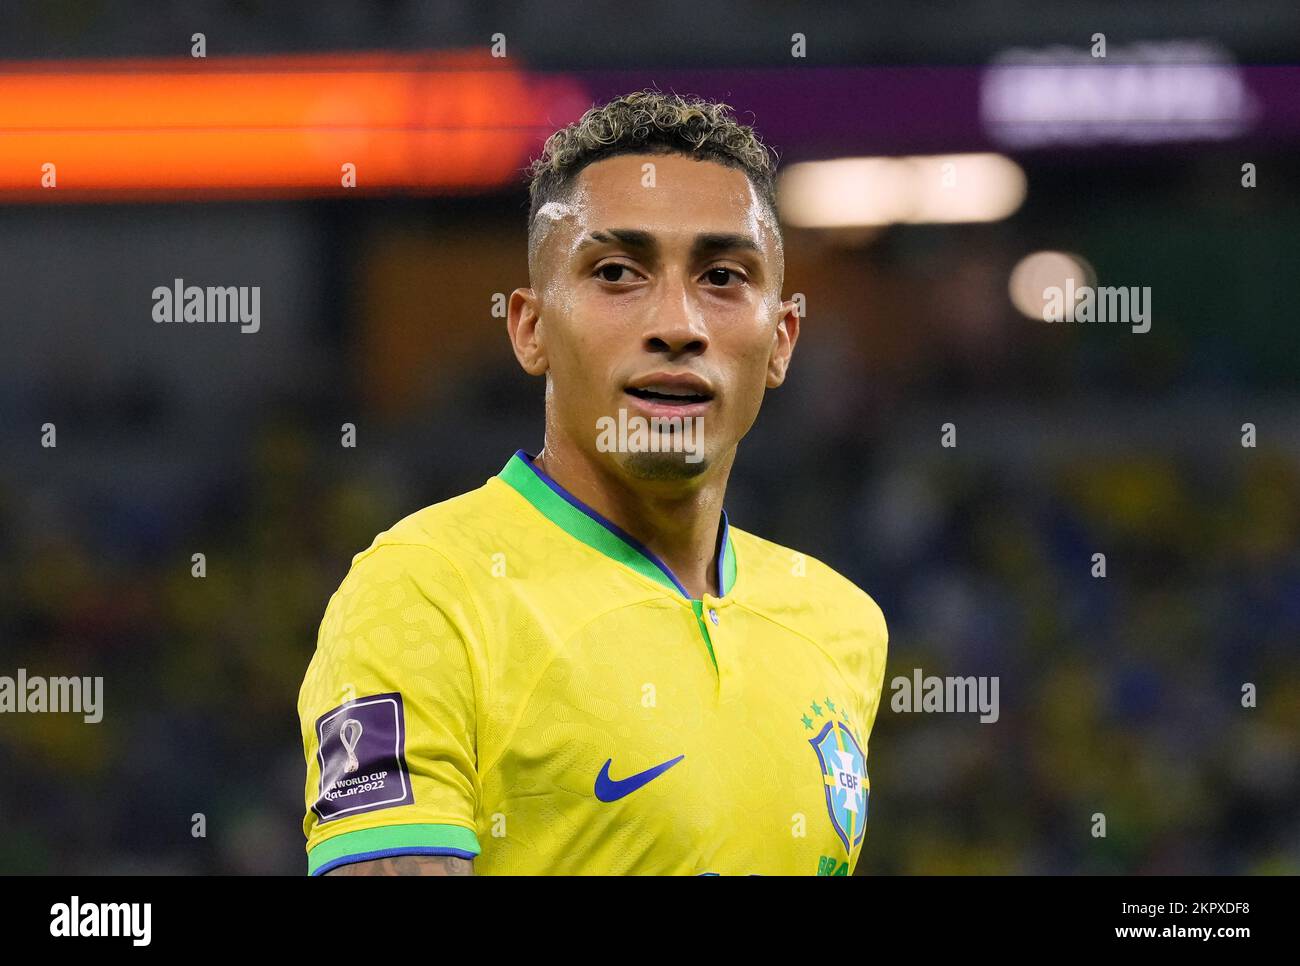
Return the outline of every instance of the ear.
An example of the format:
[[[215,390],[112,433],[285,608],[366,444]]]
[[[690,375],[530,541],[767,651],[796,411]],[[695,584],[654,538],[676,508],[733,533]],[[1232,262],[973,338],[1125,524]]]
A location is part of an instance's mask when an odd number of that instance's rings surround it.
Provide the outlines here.
[[[534,376],[545,374],[549,368],[542,339],[539,299],[532,288],[517,288],[511,293],[508,305],[507,324],[508,334],[518,362],[527,373]]]
[[[766,383],[767,388],[777,388],[784,382],[794,348],[798,338],[800,321],[797,303],[793,301],[781,302],[780,315],[773,336],[773,345],[768,364]]]

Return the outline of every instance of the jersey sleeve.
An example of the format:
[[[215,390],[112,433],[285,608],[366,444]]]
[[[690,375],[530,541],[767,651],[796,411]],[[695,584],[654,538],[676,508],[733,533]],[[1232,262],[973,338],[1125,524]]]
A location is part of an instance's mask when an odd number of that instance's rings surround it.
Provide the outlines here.
[[[883,612],[873,599],[868,598],[866,624],[869,629],[868,638],[870,644],[864,664],[864,690],[861,696],[863,703],[863,741],[868,742],[877,716],[882,695],[888,646],[888,628]]]
[[[475,830],[480,788],[477,766],[476,656],[481,653],[481,626],[464,582],[438,550],[414,544],[380,544],[359,555],[326,609],[315,650],[300,691],[298,705],[306,764],[306,813],[304,821],[309,873],[316,876],[344,864],[399,855],[450,855],[471,859],[481,851]]]
[[[888,645],[888,629],[882,610],[872,598],[863,593],[865,604],[861,619],[865,632],[866,647],[860,665],[860,679],[862,683],[858,695],[862,726],[862,749],[864,760],[867,816],[869,817],[871,787],[870,778],[870,737],[877,717],[882,696]],[[853,874],[861,854],[862,842],[852,851],[849,875]]]

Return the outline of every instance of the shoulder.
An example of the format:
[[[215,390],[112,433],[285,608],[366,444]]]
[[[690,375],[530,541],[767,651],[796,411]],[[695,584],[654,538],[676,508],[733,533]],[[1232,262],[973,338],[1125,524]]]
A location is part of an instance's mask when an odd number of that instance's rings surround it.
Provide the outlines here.
[[[746,607],[817,642],[851,673],[873,679],[883,674],[889,632],[883,610],[868,592],[812,555],[776,543],[732,527],[730,533],[735,542],[738,572],[737,585]]]
[[[479,552],[491,539],[493,534],[510,525],[510,518],[516,510],[510,500],[511,490],[494,477],[478,488],[422,508],[404,517],[376,536],[371,546],[354,557],[354,563],[382,548],[419,557],[419,551],[433,551],[453,561]]]
[[[434,608],[467,637],[480,637],[482,625],[476,606],[475,577],[490,570],[495,535],[509,529],[509,499],[499,491],[500,481],[489,480],[484,486],[410,513],[376,536],[370,545],[356,554],[346,575],[330,601],[325,621],[361,621],[386,614],[406,620],[426,620],[424,613]]]
[[[348,577],[383,579],[404,571],[421,580],[450,580],[464,584],[472,581],[472,575],[488,567],[500,541],[520,526],[519,508],[512,499],[513,491],[494,476],[478,488],[422,508],[405,516],[377,535],[369,546],[354,556]]]
[[[735,544],[738,565],[750,586],[746,588],[746,597],[766,598],[786,607],[815,608],[823,611],[821,616],[830,619],[832,612],[842,614],[845,622],[864,630],[885,633],[885,616],[872,596],[852,581],[811,554],[784,546],[733,527],[730,532]]]

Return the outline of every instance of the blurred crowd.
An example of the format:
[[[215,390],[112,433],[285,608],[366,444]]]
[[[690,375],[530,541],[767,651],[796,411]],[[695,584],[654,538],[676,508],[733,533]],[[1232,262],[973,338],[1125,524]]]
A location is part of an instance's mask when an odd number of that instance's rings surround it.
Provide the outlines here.
[[[1300,721],[1300,473],[1290,453],[1226,446],[1196,457],[1124,445],[1122,431],[1104,454],[1046,456],[1029,467],[943,451],[935,439],[903,443],[872,421],[844,421],[837,433],[800,435],[807,406],[826,384],[811,372],[770,403],[737,463],[727,507],[735,524],[822,558],[874,594],[892,633],[885,689],[868,754],[872,792],[863,873],[1244,873],[1300,871],[1300,775],[1295,738]],[[88,726],[76,715],[12,715],[0,724],[0,762],[11,777],[0,789],[0,870],[31,872],[302,873],[303,764],[294,702],[325,605],[355,553],[398,517],[483,481],[519,446],[537,447],[541,398],[524,392],[489,418],[478,404],[485,389],[467,382],[433,418],[387,427],[353,452],[303,410],[268,414],[221,476],[197,480],[168,504],[141,488],[85,482],[76,501],[0,488],[0,623],[7,673],[103,675],[105,722]],[[1002,710],[995,724],[969,714],[904,714],[892,710],[890,681],[918,669],[936,675],[998,675]],[[206,577],[193,577],[192,553],[205,554]],[[1247,683],[1258,689],[1257,707],[1241,704]],[[1107,576],[1093,576],[1098,552],[1106,554]],[[466,432],[488,417],[496,432]],[[1094,836],[1097,814],[1105,815],[1105,837]]]
[[[735,525],[828,562],[875,596],[891,631],[886,683],[867,758],[872,790],[861,873],[1300,873],[1300,381],[1284,251],[1300,231],[1300,210],[1262,193],[1228,195],[1195,171],[1235,170],[1235,156],[1189,155],[1156,167],[1074,168],[1056,157],[1029,164],[1030,200],[1013,221],[980,226],[910,227],[850,241],[796,230],[786,236],[786,282],[809,306],[788,383],[770,396],[735,465],[725,506]],[[219,206],[55,206],[9,211],[0,228],[6,275],[0,410],[0,674],[103,675],[104,721],[91,726],[75,715],[0,715],[0,872],[303,873],[304,779],[295,700],[327,601],[358,551],[401,516],[484,483],[516,449],[541,446],[543,389],[520,373],[489,304],[527,277],[519,195],[490,198]],[[1012,266],[1037,247],[1083,250],[1103,278],[1153,287],[1153,331],[1050,325],[1017,316],[1006,291]],[[152,324],[148,294],[159,279],[199,277],[264,286],[265,322],[257,335]],[[1000,717],[894,712],[891,680],[923,675],[998,677]],[[46,421],[58,425],[57,448],[38,445]],[[1259,156],[1271,172],[1288,170],[1289,157]],[[341,446],[343,423],[356,424],[356,448]],[[1244,422],[1255,423],[1258,446],[1242,446]],[[957,447],[941,446],[943,424],[955,426]]]

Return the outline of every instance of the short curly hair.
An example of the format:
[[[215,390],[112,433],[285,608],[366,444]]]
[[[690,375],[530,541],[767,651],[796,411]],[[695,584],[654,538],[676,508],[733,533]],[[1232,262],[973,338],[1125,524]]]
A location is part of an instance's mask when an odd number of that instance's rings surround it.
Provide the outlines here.
[[[601,106],[590,108],[579,120],[555,132],[546,140],[541,155],[528,166],[530,203],[528,228],[530,265],[535,251],[537,214],[544,204],[565,199],[579,173],[591,163],[624,154],[680,154],[729,166],[744,171],[770,213],[779,246],[781,242],[776,197],[777,153],[761,141],[753,129],[734,120],[729,104],[648,89],[623,95]]]

